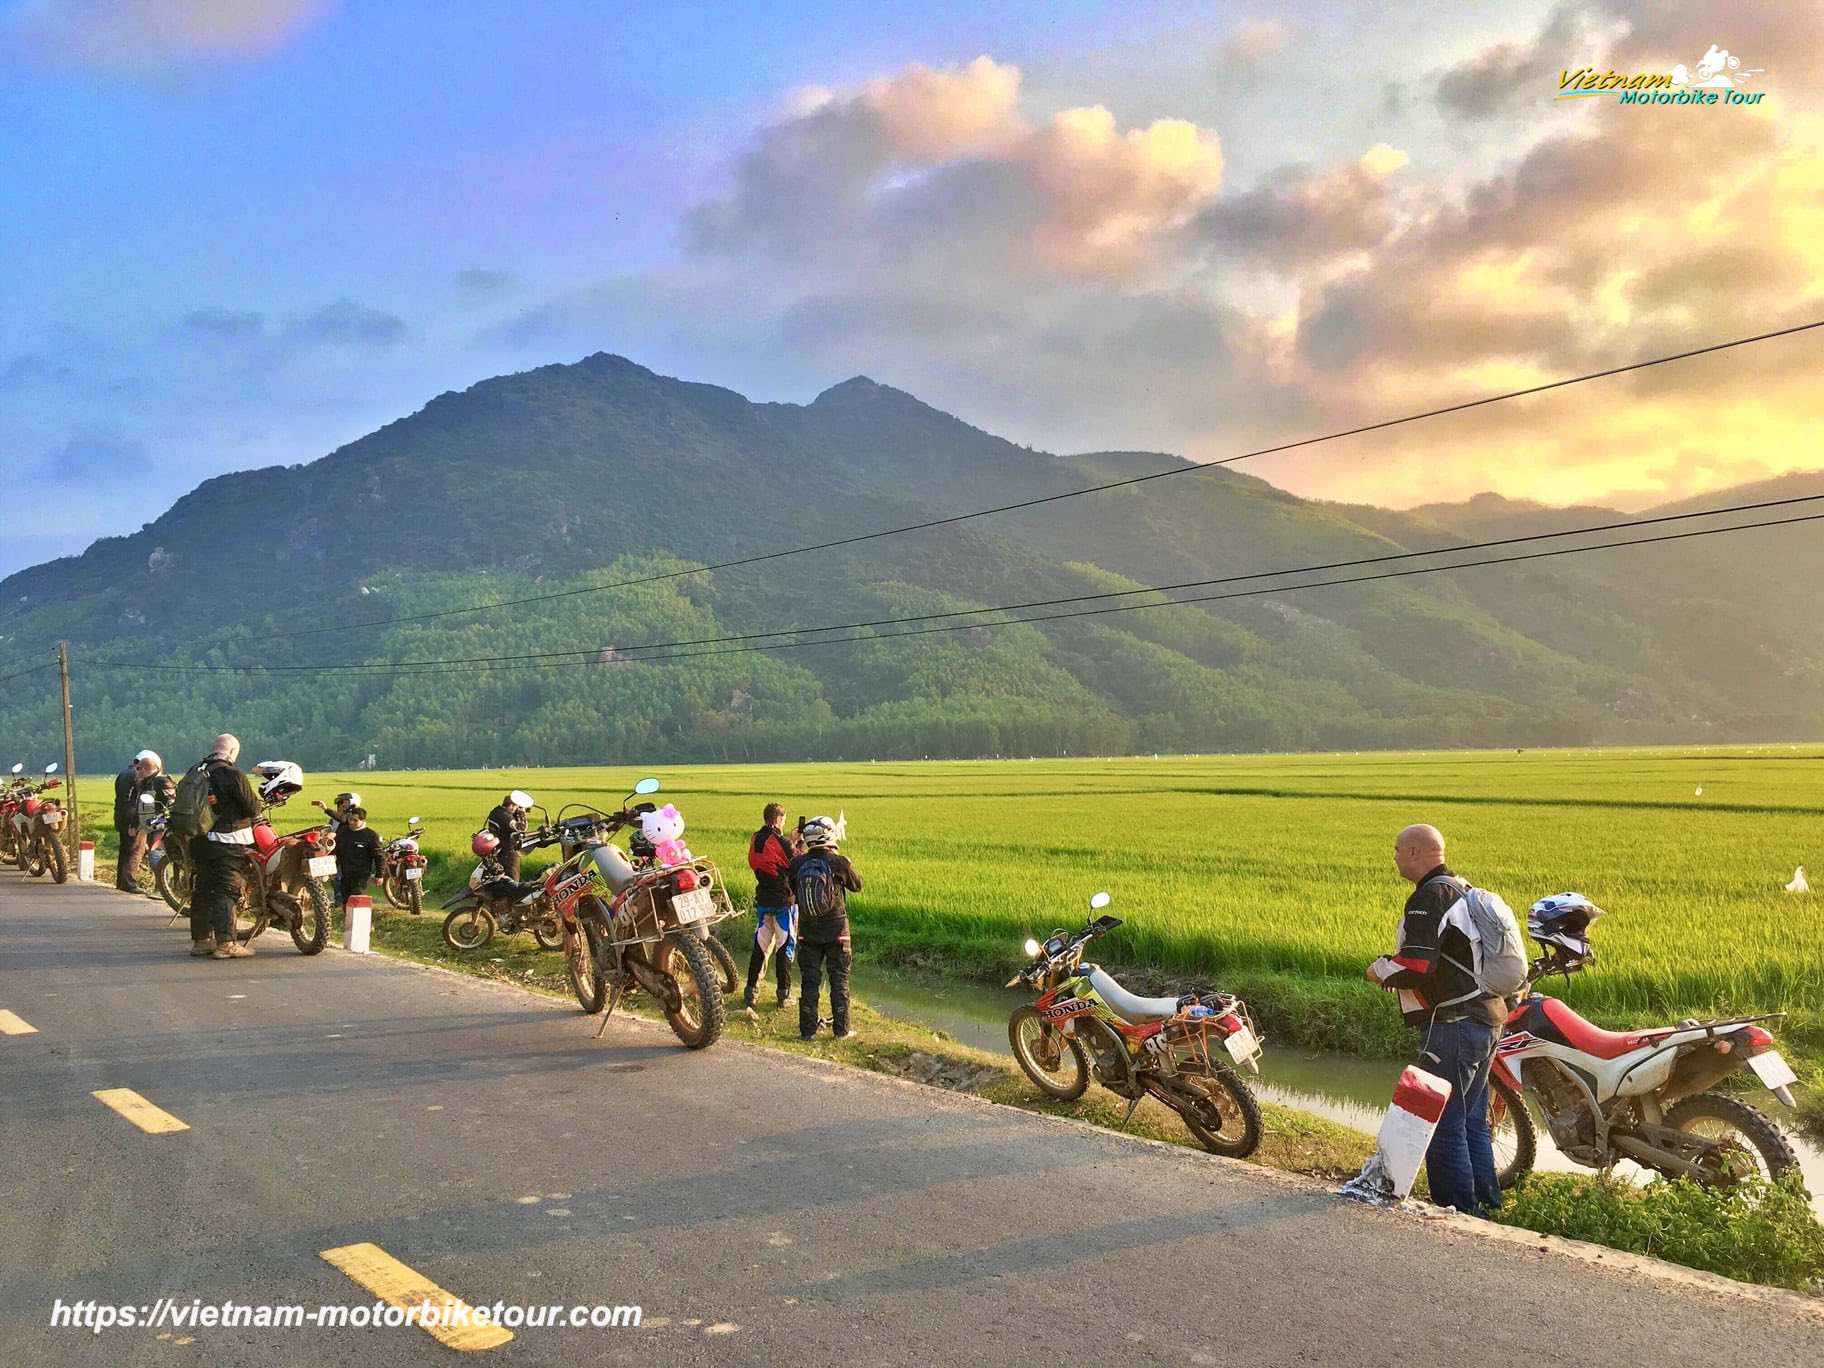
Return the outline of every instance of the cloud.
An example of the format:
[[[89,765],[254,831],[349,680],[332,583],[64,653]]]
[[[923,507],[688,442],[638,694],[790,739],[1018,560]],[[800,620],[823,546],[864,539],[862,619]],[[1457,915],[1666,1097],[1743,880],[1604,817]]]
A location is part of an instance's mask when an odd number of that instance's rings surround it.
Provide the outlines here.
[[[1291,37],[1291,30],[1283,21],[1251,19],[1238,23],[1221,46],[1220,56],[1224,63],[1239,61],[1254,62],[1277,53],[1286,47]]]
[[[51,63],[135,74],[201,61],[255,58],[276,50],[327,12],[330,0],[25,0],[0,26],[26,50]]]
[[[376,349],[391,347],[405,336],[408,326],[395,315],[343,298],[308,315],[296,318],[284,326],[282,338],[294,346],[338,346]]]
[[[459,293],[468,301],[475,302],[491,300],[509,292],[516,286],[517,281],[511,273],[501,270],[477,268],[469,268],[456,273],[452,281]]]
[[[146,473],[149,467],[148,450],[143,442],[125,436],[112,424],[82,425],[72,430],[68,438],[40,457],[34,473],[37,477],[56,482],[74,484],[135,478]]]
[[[190,335],[213,342],[228,343],[241,343],[263,338],[266,330],[265,315],[257,311],[235,310],[218,307],[210,307],[191,312],[183,318],[181,326]]]

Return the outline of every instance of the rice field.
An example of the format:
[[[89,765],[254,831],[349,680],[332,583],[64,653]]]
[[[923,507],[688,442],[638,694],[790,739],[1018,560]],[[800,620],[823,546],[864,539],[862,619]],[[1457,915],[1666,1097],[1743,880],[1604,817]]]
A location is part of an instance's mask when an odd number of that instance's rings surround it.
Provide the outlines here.
[[[1816,1037],[1802,1052],[1824,1055],[1824,892],[1799,897],[1783,891],[1798,864],[1809,864],[1824,889],[1824,746],[1753,748],[1336,754],[669,768],[662,793],[685,813],[691,849],[721,862],[740,903],[752,896],[742,851],[766,800],[779,799],[792,815],[847,810],[850,854],[868,885],[852,902],[858,951],[982,978],[1010,973],[1026,935],[1080,922],[1090,893],[1107,888],[1125,924],[1099,948],[1104,963],[1284,997],[1277,1024],[1310,1043],[1349,1046],[1348,1034],[1394,1017],[1389,1003],[1358,979],[1364,963],[1390,948],[1406,887],[1392,869],[1391,838],[1404,823],[1429,820],[1445,831],[1454,868],[1506,897],[1520,915],[1534,898],[1575,887],[1608,910],[1594,932],[1600,961],[1563,991],[1584,1014],[1610,1025],[1726,1010],[1792,1010],[1788,1036]],[[553,812],[570,800],[610,806],[644,771],[619,768],[313,775],[291,811],[303,826],[303,800],[357,788],[383,836],[424,815],[435,901],[468,873],[467,839],[507,788],[522,787]],[[1328,1030],[1304,1030],[1302,1016],[1324,1016]]]

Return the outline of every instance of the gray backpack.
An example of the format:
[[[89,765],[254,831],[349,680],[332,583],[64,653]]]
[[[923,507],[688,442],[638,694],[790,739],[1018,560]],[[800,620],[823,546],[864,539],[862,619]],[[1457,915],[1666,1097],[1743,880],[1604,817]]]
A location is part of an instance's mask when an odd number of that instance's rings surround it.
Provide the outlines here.
[[[1450,960],[1475,980],[1478,991],[1438,1005],[1445,1006],[1483,996],[1506,1000],[1519,992],[1526,984],[1529,965],[1515,914],[1499,895],[1461,881],[1463,890],[1460,906],[1464,909],[1462,926],[1472,945],[1473,963],[1467,966]]]

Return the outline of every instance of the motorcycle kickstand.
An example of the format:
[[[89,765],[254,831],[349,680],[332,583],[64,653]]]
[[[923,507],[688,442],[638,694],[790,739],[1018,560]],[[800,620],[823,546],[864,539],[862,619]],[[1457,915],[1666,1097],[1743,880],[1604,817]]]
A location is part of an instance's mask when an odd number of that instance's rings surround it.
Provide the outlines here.
[[[1138,1095],[1129,1100],[1129,1105],[1117,1132],[1124,1133],[1141,1099]]]
[[[618,981],[613,988],[595,1039],[600,1040],[605,1033],[606,1027],[612,1015],[622,996],[622,989]]]

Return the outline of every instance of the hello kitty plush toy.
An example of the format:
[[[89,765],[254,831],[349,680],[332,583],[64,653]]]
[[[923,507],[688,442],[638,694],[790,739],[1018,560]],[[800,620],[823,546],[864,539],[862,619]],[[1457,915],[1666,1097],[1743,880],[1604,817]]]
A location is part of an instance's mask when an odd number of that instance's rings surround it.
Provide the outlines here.
[[[686,826],[681,814],[672,803],[641,815],[641,834],[653,846],[657,862],[664,867],[690,863],[694,858],[681,838]]]

